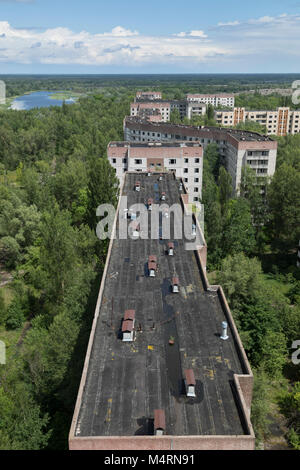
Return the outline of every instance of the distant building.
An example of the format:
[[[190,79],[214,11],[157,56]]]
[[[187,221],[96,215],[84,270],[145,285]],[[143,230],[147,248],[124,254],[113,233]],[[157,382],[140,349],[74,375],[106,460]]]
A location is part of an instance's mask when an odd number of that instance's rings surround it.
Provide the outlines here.
[[[190,102],[204,103],[207,105],[211,104],[211,105],[215,107],[220,106],[232,107],[233,108],[235,104],[235,98],[233,94],[220,93],[218,94],[188,94],[187,97],[187,101]]]
[[[185,142],[186,144],[197,143],[203,147],[205,154],[205,149],[207,145],[213,143],[217,144],[221,158],[227,170],[232,176],[233,191],[238,191],[241,182],[242,168],[249,166],[254,169],[258,177],[272,177],[275,172],[277,153],[277,142],[271,138],[255,132],[249,132],[240,130],[212,127],[203,127],[179,125],[168,123],[152,123],[137,117],[126,117],[124,121],[124,137],[127,142],[144,143],[159,142],[163,145],[167,143],[176,142]],[[184,183],[190,188],[192,185],[190,170],[185,169],[183,175]],[[265,184],[263,180],[262,186]]]
[[[182,100],[163,100],[160,92],[138,92],[133,103],[131,103],[130,112],[130,116],[136,116],[143,117],[151,121],[158,121],[158,117],[153,118],[151,114],[144,112],[147,110],[157,111],[157,117],[160,113],[160,121],[170,122],[171,112],[178,111],[181,119],[187,116],[190,120],[194,116],[205,115],[207,107],[205,103],[186,99]]]
[[[158,100],[162,99],[162,95],[161,92],[157,91],[138,91],[136,94],[136,99],[143,99],[154,100]]]
[[[130,113],[131,116],[138,116],[142,117],[144,115],[145,118],[149,117],[152,121],[151,116],[155,115],[159,117],[160,121],[167,122],[170,120],[171,106],[169,102],[159,101],[154,101],[149,102],[136,102],[131,104]],[[148,109],[150,111],[149,115],[147,116]]]
[[[187,107],[186,116],[190,119],[195,116],[203,116],[206,114],[207,106],[206,104],[198,102],[188,102]]]
[[[275,111],[257,111],[247,110],[244,108],[235,108],[232,110],[215,110],[215,119],[218,125],[231,127],[248,120],[258,123],[266,127],[267,135],[273,135],[284,136],[290,134],[295,134],[300,132],[300,110],[292,110],[288,107],[280,107]]]

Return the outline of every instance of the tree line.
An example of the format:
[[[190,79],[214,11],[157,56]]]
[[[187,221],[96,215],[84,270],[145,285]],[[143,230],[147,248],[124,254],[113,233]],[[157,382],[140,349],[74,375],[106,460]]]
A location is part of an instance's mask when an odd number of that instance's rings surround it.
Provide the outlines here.
[[[78,104],[19,112],[10,110],[0,113],[0,160],[1,164],[0,205],[0,262],[2,268],[13,274],[13,281],[8,285],[13,297],[8,304],[0,288],[0,332],[4,337],[14,331],[19,332],[20,340],[7,348],[7,365],[0,368],[0,449],[51,449],[67,447],[67,437],[77,392],[100,280],[106,256],[107,244],[96,238],[96,207],[102,203],[116,204],[118,195],[118,180],[105,155],[107,143],[113,139],[122,140],[122,121],[130,102],[126,99],[105,98],[101,95],[81,99]]]
[[[203,188],[203,200],[205,211],[205,234],[208,247],[208,270],[214,273],[213,280],[222,285],[226,294],[250,362],[255,372],[255,389],[252,413],[252,419],[258,440],[262,441],[268,433],[268,415],[275,400],[276,406],[287,416],[289,428],[287,439],[293,448],[300,449],[300,428],[298,391],[300,378],[299,369],[291,363],[292,343],[300,337],[300,271],[297,267],[297,249],[300,237],[300,170],[300,135],[278,138],[278,156],[276,172],[271,181],[256,176],[255,172],[249,167],[243,169],[239,195],[232,193],[231,177],[224,167],[215,144],[210,144],[206,149],[204,163]],[[276,394],[276,399],[270,400],[272,395]]]
[[[108,87],[105,94],[96,94],[82,98],[75,104],[20,112],[11,110],[0,112],[0,261],[2,269],[13,274],[13,281],[8,285],[13,298],[8,302],[0,288],[0,333],[18,332],[20,339],[8,349],[8,366],[0,369],[0,449],[61,449],[67,447],[67,437],[77,392],[100,280],[106,256],[107,243],[99,241],[95,234],[96,221],[95,210],[99,204],[107,202],[117,204],[118,182],[106,158],[106,148],[109,140],[123,140],[123,119],[133,98],[132,90],[122,86],[115,89]],[[212,144],[207,147],[204,160],[203,199],[205,206],[205,233],[208,245],[208,267],[217,281],[223,285],[256,377],[252,416],[257,436],[262,437],[267,429],[266,413],[270,404],[268,394],[271,381],[279,384],[285,380],[278,403],[289,420],[289,441],[296,449],[299,445],[299,372],[289,365],[290,346],[300,333],[300,296],[299,271],[296,267],[296,251],[299,240],[300,214],[299,204],[300,182],[300,136],[289,136],[277,139],[279,148],[276,172],[271,182],[258,177],[247,167],[243,172],[239,197],[232,193],[231,178],[219,157],[217,146]],[[212,123],[213,114],[211,108],[204,118],[206,123]]]

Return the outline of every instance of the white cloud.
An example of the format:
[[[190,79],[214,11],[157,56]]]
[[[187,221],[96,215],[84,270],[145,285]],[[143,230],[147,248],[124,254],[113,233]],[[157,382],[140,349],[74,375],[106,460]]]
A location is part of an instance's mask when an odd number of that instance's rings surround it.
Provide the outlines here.
[[[267,50],[272,50],[275,52],[279,45],[278,53],[282,50],[289,51],[296,50],[299,46],[300,37],[299,32],[299,15],[292,15],[282,14],[275,17],[270,16],[266,16],[242,22],[237,22],[227,23],[227,28],[220,28],[219,32],[215,33],[215,38],[222,41],[223,44],[230,43],[233,48],[239,49],[247,43],[248,47],[244,49],[244,55],[248,54],[250,50],[255,48],[258,55]],[[248,38],[257,38],[257,42],[251,43]],[[219,23],[219,26],[224,24]],[[259,38],[262,41],[259,43]]]
[[[189,36],[196,37],[208,38],[207,37],[207,36],[203,31],[199,30],[192,30],[189,34]]]
[[[159,36],[143,36],[136,31],[132,31],[121,26],[116,26],[109,32],[94,34],[84,31],[76,33],[67,28],[59,27],[40,31],[29,29],[17,29],[12,27],[9,22],[0,22],[0,62],[59,64],[70,64],[93,65],[127,64],[138,65],[155,63],[160,64],[189,61],[200,62],[227,53],[223,48],[203,43],[203,39],[207,37],[202,30],[194,30],[177,37]]]
[[[116,26],[118,27],[113,28],[111,32],[112,33],[107,33],[108,37],[110,34],[111,36],[124,37],[139,35],[137,31],[133,31],[127,30],[124,28],[120,26]]]
[[[240,24],[240,22],[238,21],[231,21],[233,22],[228,22],[224,23],[220,22],[219,21],[218,26],[236,26]]]
[[[111,31],[92,34],[87,31],[76,32],[64,27],[60,27],[43,30],[28,28],[15,28],[6,21],[0,21],[0,63],[84,65],[89,66],[116,65],[130,67],[149,65],[160,65],[179,69],[182,65],[186,70],[205,71],[205,66],[215,66],[220,71],[236,71],[237,67],[242,71],[257,71],[258,66],[262,72],[266,62],[276,71],[286,70],[283,65],[289,61],[295,71],[300,61],[300,15],[288,15],[284,13],[277,16],[266,16],[258,18],[252,18],[242,22],[234,19],[225,23],[220,22],[206,32],[201,29],[197,29],[166,36],[145,35],[140,32],[117,25]],[[246,68],[240,64],[246,64]]]
[[[174,34],[174,36],[181,37],[192,37],[201,38],[205,38],[209,37],[203,32],[205,31],[199,30],[193,30],[189,32],[181,32],[177,34]]]
[[[275,17],[265,16],[260,18],[256,21],[259,23],[273,23],[275,21]],[[255,23],[255,20],[254,21]]]

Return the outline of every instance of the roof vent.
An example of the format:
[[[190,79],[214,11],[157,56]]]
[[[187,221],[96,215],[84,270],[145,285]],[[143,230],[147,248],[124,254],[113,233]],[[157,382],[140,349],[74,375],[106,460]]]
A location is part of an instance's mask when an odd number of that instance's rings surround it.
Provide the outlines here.
[[[156,436],[160,436],[164,434],[166,429],[165,418],[165,414],[164,410],[154,410],[154,433]]]
[[[130,228],[132,232],[132,239],[139,239],[140,235],[140,223],[136,221],[133,221],[130,227]]]
[[[227,340],[229,337],[227,333],[227,331],[228,325],[226,321],[225,321],[223,322],[222,323],[222,334],[220,338],[223,340]]]
[[[193,370],[192,369],[188,369],[186,370],[185,371],[185,379],[186,393],[188,397],[196,397],[195,389],[196,383],[196,382]]]
[[[173,256],[174,254],[174,244],[173,242],[169,242],[168,245],[168,254],[169,256]]]
[[[148,259],[148,269],[149,277],[155,277],[155,276],[157,269],[157,257],[154,255],[150,255]]]
[[[134,334],[135,314],[135,310],[126,310],[125,313],[122,324],[122,336],[123,334],[122,341],[125,342],[132,342],[134,339]]]
[[[178,277],[174,277],[173,279],[172,277],[172,292],[174,293],[178,293],[179,291],[179,281]]]

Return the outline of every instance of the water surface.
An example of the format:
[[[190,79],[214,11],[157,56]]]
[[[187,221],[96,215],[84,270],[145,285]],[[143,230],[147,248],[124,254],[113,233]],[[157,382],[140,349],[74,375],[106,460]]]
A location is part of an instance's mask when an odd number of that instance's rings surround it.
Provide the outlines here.
[[[52,99],[51,95],[59,93],[60,92],[54,91],[50,92],[46,91],[38,91],[40,92],[35,92],[18,97],[13,101],[11,105],[11,109],[18,110],[29,110],[33,108],[37,108],[55,106],[62,106],[64,100],[56,99]],[[70,104],[75,102],[75,98],[65,99],[65,102]]]

